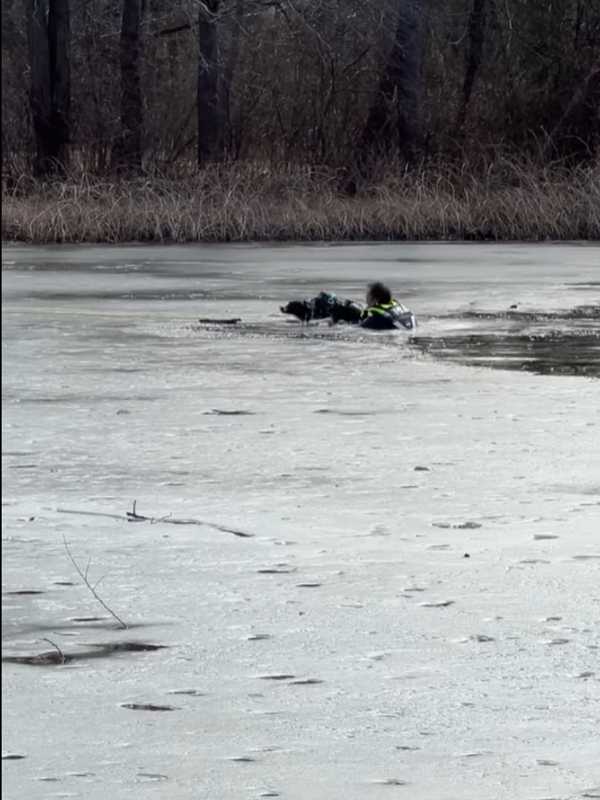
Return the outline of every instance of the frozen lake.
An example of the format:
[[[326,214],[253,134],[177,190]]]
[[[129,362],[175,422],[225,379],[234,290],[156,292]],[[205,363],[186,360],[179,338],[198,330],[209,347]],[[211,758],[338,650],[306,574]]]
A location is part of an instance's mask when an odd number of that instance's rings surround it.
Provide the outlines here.
[[[374,246],[3,247],[3,657],[3,781],[9,800],[136,798],[220,800],[280,797],[289,800],[527,800],[600,798],[600,246],[383,244]],[[385,279],[420,321],[416,337],[315,325],[303,330],[278,312],[279,304],[326,289],[361,301],[367,281]],[[65,541],[103,599],[130,627],[121,631],[84,585],[65,549]],[[66,663],[33,666],[9,660],[51,652]],[[200,325],[199,318],[242,317],[238,326]],[[127,521],[133,504],[152,521]],[[156,651],[131,651],[131,643],[165,645]]]

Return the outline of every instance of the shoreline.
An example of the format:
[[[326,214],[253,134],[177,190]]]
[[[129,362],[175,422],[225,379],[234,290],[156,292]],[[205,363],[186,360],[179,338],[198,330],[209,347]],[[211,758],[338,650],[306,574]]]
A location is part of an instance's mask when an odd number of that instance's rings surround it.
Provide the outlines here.
[[[153,242],[134,240],[118,242],[105,241],[51,242],[32,242],[15,239],[0,239],[1,248],[54,247],[58,249],[69,247],[85,248],[94,247],[126,248],[161,247],[167,248],[190,247],[201,245],[241,247],[326,247],[340,247],[354,245],[382,246],[389,245],[434,246],[500,246],[527,246],[600,247],[600,238],[596,239],[553,239],[531,240],[523,239],[487,240],[483,241],[459,239],[430,239],[348,240],[276,240],[214,241],[157,241]]]
[[[2,240],[32,244],[221,243],[312,242],[547,242],[600,241],[600,170],[594,166],[569,170],[503,167],[502,175],[492,171],[460,173],[428,167],[410,173],[391,169],[349,195],[336,173],[299,167],[282,170],[254,164],[221,166],[182,178],[147,177],[119,181],[82,175],[59,181],[38,184],[23,180],[3,192]]]

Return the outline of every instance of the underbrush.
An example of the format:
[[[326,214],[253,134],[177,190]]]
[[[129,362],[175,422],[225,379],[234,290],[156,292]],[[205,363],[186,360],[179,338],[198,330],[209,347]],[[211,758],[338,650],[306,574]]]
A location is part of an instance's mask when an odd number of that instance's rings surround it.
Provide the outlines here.
[[[308,241],[329,240],[600,240],[600,164],[568,168],[558,166],[542,167],[501,159],[476,168],[466,165],[428,165],[410,169],[391,162],[374,165],[369,181],[324,168],[248,163],[217,165],[191,175],[156,175],[126,180],[72,174],[65,180],[40,183],[24,176],[3,187],[2,239],[32,243],[125,242],[232,242],[282,240]]]

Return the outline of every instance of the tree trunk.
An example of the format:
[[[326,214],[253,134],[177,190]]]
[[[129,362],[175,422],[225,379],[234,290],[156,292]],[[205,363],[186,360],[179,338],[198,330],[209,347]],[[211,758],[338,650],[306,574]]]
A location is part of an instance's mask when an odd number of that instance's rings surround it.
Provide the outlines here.
[[[70,19],[68,0],[50,0],[48,8],[44,0],[28,0],[27,11],[28,42],[31,71],[30,103],[36,147],[36,155],[34,161],[34,175],[41,177],[54,173],[64,174],[68,161],[68,146],[70,135]]]
[[[466,56],[466,66],[463,87],[463,96],[457,119],[457,133],[461,132],[465,124],[470,100],[476,76],[481,64],[484,40],[485,18],[485,12],[486,0],[474,0],[468,23],[468,40]]]
[[[142,131],[143,109],[140,79],[141,29],[143,10],[143,0],[123,0],[120,42],[121,106],[121,129],[119,138],[113,150],[113,168],[120,172],[131,173],[140,172],[142,165]]]
[[[68,147],[70,136],[70,94],[71,90],[70,71],[70,19],[69,0],[49,0],[48,27],[49,57],[51,88],[51,122],[52,154],[57,170],[64,173],[68,162]]]
[[[218,66],[218,41],[216,19],[220,0],[208,0],[200,4],[198,20],[198,43],[199,53],[197,91],[197,117],[198,125],[197,156],[199,167],[209,161],[222,159],[223,151],[222,120],[223,117],[219,95]]]
[[[221,134],[223,138],[223,152],[227,149],[228,155],[231,156],[232,149],[233,133],[231,99],[231,89],[233,82],[235,70],[239,59],[241,30],[244,11],[244,0],[237,0],[232,21],[232,29],[230,42],[226,60],[223,67],[221,79],[221,87],[220,91],[222,111],[222,127]]]
[[[376,151],[397,154],[411,161],[418,151],[421,135],[420,125],[422,90],[421,70],[424,50],[423,31],[423,0],[399,0],[399,16],[393,44],[374,100],[369,113],[360,144],[359,162],[363,160]]]
[[[31,75],[30,98],[30,105],[36,149],[33,168],[34,175],[40,177],[46,175],[51,170],[51,152],[49,140],[49,133],[51,129],[51,93],[48,40],[47,33],[46,8],[45,0],[28,0],[27,13],[28,44]]]

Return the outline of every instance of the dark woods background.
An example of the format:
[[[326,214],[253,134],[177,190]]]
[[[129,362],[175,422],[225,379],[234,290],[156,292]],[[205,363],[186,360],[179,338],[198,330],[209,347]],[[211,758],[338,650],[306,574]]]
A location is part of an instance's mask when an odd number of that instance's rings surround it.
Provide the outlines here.
[[[355,174],[384,156],[402,161],[489,159],[500,152],[546,162],[577,163],[595,158],[600,140],[600,0],[203,0],[2,0],[2,135],[4,175],[31,173],[41,177],[75,170],[94,174],[185,173],[209,162],[244,160],[328,165]]]

